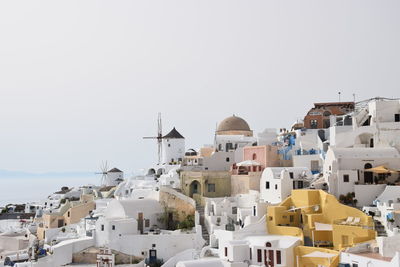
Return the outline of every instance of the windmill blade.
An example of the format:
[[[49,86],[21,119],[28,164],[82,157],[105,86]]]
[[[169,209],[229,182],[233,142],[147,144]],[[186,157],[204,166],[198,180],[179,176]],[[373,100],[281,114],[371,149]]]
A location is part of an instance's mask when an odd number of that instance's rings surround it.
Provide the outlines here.
[[[161,164],[162,152],[162,122],[161,113],[158,113],[158,145],[158,164]]]
[[[107,159],[106,161],[102,161],[100,165],[100,168],[101,172],[97,174],[101,174],[102,175],[101,178],[101,185],[104,185],[107,177],[108,169],[108,164]]]

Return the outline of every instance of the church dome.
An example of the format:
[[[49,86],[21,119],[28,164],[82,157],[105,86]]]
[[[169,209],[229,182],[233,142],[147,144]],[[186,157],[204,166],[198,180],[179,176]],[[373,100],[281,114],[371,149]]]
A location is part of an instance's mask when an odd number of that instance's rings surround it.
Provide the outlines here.
[[[241,135],[252,136],[252,132],[247,122],[243,119],[234,115],[232,116],[227,118],[220,122],[217,128],[217,134],[222,135]]]

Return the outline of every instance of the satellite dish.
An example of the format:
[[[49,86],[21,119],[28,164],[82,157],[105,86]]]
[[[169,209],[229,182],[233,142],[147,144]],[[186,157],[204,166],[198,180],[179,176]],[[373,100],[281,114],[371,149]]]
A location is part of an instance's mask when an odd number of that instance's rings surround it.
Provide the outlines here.
[[[314,208],[315,213],[316,212],[319,211],[320,207],[319,205],[315,205]]]

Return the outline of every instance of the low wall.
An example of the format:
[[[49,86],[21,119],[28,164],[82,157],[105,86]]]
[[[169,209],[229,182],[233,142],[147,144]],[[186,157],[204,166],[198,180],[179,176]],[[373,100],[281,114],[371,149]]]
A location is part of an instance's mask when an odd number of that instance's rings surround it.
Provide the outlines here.
[[[159,199],[162,204],[169,209],[176,211],[178,216],[177,220],[181,221],[185,219],[187,215],[195,215],[196,205],[195,201],[191,198],[187,197],[187,196],[172,189],[167,187],[161,187],[160,190]]]

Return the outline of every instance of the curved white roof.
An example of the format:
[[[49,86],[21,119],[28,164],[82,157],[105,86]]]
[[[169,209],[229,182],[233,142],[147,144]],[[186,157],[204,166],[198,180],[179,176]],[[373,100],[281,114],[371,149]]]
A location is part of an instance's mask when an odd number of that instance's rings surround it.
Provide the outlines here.
[[[335,158],[390,158],[400,158],[400,155],[397,149],[391,147],[385,148],[339,148],[331,147],[330,150],[335,156]]]
[[[201,266],[208,267],[224,267],[225,265],[223,264],[221,259],[217,258],[202,258],[204,259],[186,261],[182,261],[177,263],[176,266],[179,267],[203,267]]]
[[[261,235],[259,236],[247,236],[247,237],[243,239],[247,241],[253,246],[265,246],[266,241],[267,242],[271,242],[272,243],[276,242],[278,243],[278,247],[283,248],[288,248],[294,246],[296,242],[302,240],[298,237],[281,235]]]
[[[383,203],[388,203],[390,199],[391,200],[394,202],[397,202],[397,199],[400,198],[400,186],[386,186],[384,190],[378,197],[374,202],[374,203],[378,202]]]
[[[163,208],[157,200],[151,199],[140,199],[138,200],[115,200],[111,201],[106,210],[105,214],[107,218],[126,218],[128,217],[133,218],[137,218],[139,212],[148,213],[146,214],[152,213],[154,214],[163,212]]]

